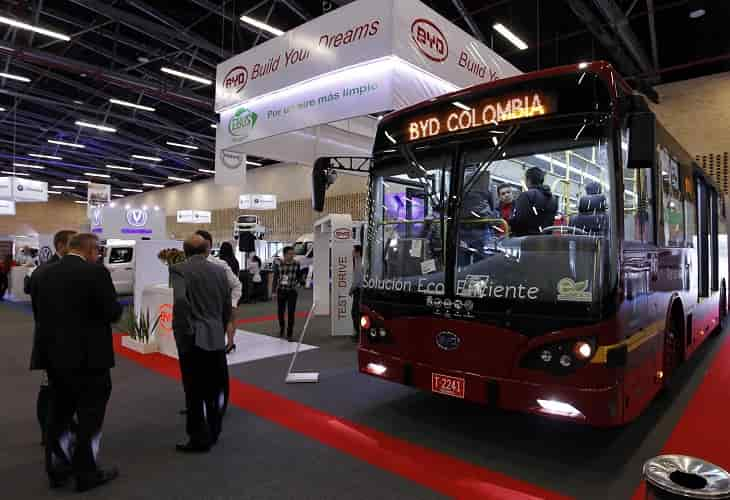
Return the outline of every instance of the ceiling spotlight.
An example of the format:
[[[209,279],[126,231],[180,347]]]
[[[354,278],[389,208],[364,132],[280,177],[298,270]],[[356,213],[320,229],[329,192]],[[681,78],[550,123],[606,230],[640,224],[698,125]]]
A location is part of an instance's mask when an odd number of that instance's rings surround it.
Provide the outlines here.
[[[15,75],[3,72],[0,72],[0,78],[4,78],[22,82],[27,83],[28,83],[32,80],[31,79],[23,76]]]
[[[144,183],[141,185],[145,187],[158,188],[164,188],[165,186],[165,185],[150,183]]]
[[[198,169],[199,172],[204,173],[211,174],[215,174],[215,170],[203,169]]]
[[[115,170],[128,171],[132,171],[135,170],[131,167],[122,166],[106,164],[106,168]]]
[[[168,179],[174,181],[186,183],[188,183],[192,182],[192,180],[184,178],[178,177],[169,176]]]
[[[259,167],[262,166],[262,163],[252,161],[248,161],[248,159],[246,162],[248,165],[255,166]]]
[[[142,105],[127,101],[115,99],[109,99],[110,103],[141,110],[152,112],[156,111],[156,108]]]
[[[57,160],[60,161],[64,159],[62,157],[49,155],[41,154],[29,153],[28,156],[38,158],[53,160]]]
[[[50,187],[54,189],[69,190],[74,190],[77,188],[73,186],[57,185],[53,185]]]
[[[0,112],[5,112],[6,110],[6,108],[0,107]]]
[[[13,167],[26,168],[40,170],[42,170],[46,168],[44,166],[27,164],[21,163],[13,163]]]
[[[0,173],[7,175],[16,176],[30,176],[30,173],[18,172],[7,171],[3,170],[4,171],[0,171]]]
[[[155,162],[161,162],[163,158],[156,157],[152,157],[140,155],[131,155],[131,158],[142,160],[145,160]]]
[[[112,177],[111,176],[107,174],[89,173],[84,173],[85,176],[100,178],[110,179]]]
[[[112,194],[112,197],[119,198],[123,198],[124,196],[125,195],[117,194]]]
[[[0,16],[0,23],[9,25],[14,27],[31,31],[54,38],[64,41],[70,41],[70,37],[64,34],[56,32],[35,26],[2,16]]]
[[[689,3],[689,17],[692,19],[697,19],[702,17],[706,14],[705,3],[703,0],[691,0]]]
[[[514,45],[520,50],[524,50],[528,48],[527,44],[513,33],[501,23],[497,23],[493,25],[494,29]]]
[[[263,30],[276,36],[280,36],[285,33],[281,30],[273,27],[265,23],[245,15],[240,16],[241,21],[255,27]]]
[[[199,149],[197,146],[179,143],[168,141],[167,140],[166,144],[172,146],[178,147],[195,150]]]
[[[50,139],[46,142],[53,144],[70,147],[77,148],[85,148],[86,146],[82,144],[72,143],[56,140],[52,140]]]
[[[210,127],[214,129],[217,129],[217,125],[215,124],[211,124]]]
[[[47,190],[48,194],[52,194],[59,195],[63,193],[61,191]]]
[[[110,127],[102,125],[94,124],[88,122],[82,121],[76,121],[75,124],[80,127],[91,128],[98,130],[107,132],[116,133],[117,129]]]
[[[188,73],[181,72],[170,68],[162,67],[161,70],[162,72],[182,78],[191,80],[204,85],[210,85],[213,83],[211,80]]]
[[[85,180],[67,179],[66,182],[80,184],[90,184],[90,181]]]
[[[142,56],[140,56],[137,58],[138,62],[139,62],[143,64],[149,63],[150,59],[146,57]]]
[[[144,191],[140,189],[124,188],[120,189],[125,192],[136,193],[143,193]]]

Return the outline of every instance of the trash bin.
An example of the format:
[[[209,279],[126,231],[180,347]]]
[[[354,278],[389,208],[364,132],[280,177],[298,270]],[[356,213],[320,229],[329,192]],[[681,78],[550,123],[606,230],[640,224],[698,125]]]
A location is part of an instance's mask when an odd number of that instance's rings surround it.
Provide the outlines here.
[[[727,471],[713,464],[697,458],[681,455],[662,455],[648,460],[643,466],[643,476],[646,482],[646,500],[703,499],[730,499],[730,476]]]

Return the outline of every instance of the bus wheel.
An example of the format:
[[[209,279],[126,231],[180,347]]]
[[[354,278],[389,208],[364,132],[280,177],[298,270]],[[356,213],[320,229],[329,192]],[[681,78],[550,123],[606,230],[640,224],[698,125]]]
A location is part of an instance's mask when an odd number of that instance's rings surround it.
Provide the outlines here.
[[[665,388],[681,362],[681,336],[676,321],[672,320],[664,334],[663,359],[663,377]]]

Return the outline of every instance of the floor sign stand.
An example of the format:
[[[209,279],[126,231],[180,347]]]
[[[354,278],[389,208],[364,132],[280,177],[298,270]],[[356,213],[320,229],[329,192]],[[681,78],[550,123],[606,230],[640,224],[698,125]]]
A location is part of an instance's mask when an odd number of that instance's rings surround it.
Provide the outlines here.
[[[301,346],[311,318],[313,316],[316,305],[314,300],[312,306],[308,314],[301,332],[296,348],[289,366],[285,380],[286,383],[317,383],[319,380],[319,372],[306,372],[292,373],[293,368]]]

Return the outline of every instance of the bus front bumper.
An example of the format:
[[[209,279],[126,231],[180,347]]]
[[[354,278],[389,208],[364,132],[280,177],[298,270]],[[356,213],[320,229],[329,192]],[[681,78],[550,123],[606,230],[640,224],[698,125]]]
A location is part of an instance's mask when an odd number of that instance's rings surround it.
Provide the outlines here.
[[[524,412],[601,427],[608,427],[623,424],[621,386],[586,388],[503,378],[490,377],[456,370],[447,370],[423,363],[416,363],[400,358],[383,354],[361,347],[358,352],[360,372],[379,378],[429,391],[467,400],[504,410]]]

